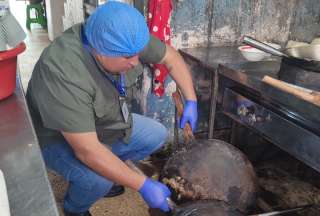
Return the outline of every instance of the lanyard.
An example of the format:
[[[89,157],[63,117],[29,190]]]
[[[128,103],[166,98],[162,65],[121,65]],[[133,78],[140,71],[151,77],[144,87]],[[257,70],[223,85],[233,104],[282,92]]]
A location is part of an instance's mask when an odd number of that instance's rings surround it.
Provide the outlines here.
[[[120,75],[118,81],[114,79],[114,77],[107,72],[103,72],[104,77],[110,81],[114,86],[117,90],[120,96],[122,97],[126,97],[125,79],[125,75],[124,73],[120,73]],[[81,37],[84,48],[88,51],[90,55],[91,55],[89,42],[88,41],[86,36],[84,32],[84,28],[82,26],[81,28]],[[97,63],[98,63],[94,57],[93,57]]]

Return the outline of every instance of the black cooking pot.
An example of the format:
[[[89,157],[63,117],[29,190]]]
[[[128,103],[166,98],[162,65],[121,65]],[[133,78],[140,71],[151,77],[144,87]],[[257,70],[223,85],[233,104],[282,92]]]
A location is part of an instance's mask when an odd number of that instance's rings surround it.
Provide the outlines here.
[[[320,91],[320,74],[317,70],[313,70],[311,66],[311,68],[306,67],[306,65],[302,64],[299,65],[285,58],[283,58],[281,63],[280,70],[278,74],[278,78],[281,80],[300,86],[306,88],[318,91]]]
[[[278,76],[279,79],[299,86],[314,90],[320,91],[320,61],[310,60],[299,58],[294,57],[280,51],[266,44],[247,36],[243,37],[243,43],[247,44],[258,49],[274,55],[282,57],[280,69]]]
[[[245,155],[238,149],[232,145],[221,140],[213,139],[208,140],[204,139],[198,139],[188,143],[184,143],[180,149],[173,153],[167,161],[161,173],[161,181],[165,183],[171,188],[172,194],[172,199],[180,204],[190,201],[205,200],[219,200],[224,201],[240,210],[245,212],[249,208],[255,204],[258,189],[257,184],[257,179],[253,167]]]

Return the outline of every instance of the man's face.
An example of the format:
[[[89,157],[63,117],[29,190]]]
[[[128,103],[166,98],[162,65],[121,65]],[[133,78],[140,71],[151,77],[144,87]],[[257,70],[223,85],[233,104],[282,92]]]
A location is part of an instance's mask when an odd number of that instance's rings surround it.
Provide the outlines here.
[[[105,70],[109,72],[114,73],[126,72],[134,67],[139,63],[139,59],[138,55],[133,56],[129,57],[110,57],[101,55],[96,53],[95,56]]]

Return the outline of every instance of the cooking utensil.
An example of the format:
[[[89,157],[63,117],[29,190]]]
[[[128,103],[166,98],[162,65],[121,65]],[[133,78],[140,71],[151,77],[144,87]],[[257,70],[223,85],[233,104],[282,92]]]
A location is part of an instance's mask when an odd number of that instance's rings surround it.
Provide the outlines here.
[[[127,166],[133,170],[134,171],[140,174],[141,175],[146,176],[144,172],[139,168],[130,160],[126,160],[125,162]],[[182,210],[178,207],[178,206],[172,199],[168,197],[167,200],[168,204],[170,208],[173,213],[176,213]]]
[[[286,49],[286,53],[291,56],[293,56],[297,58],[306,59],[311,60],[320,61],[320,45],[318,44],[311,45],[310,43],[310,45],[295,47]]]
[[[320,92],[319,92],[304,88],[294,85],[275,79],[269,76],[263,76],[265,77],[261,80],[264,82],[272,86],[277,88],[294,95],[315,105],[320,106]]]
[[[280,50],[273,48],[275,47],[270,46],[267,44],[254,39],[253,38],[248,36],[244,36],[243,39],[243,43],[244,43],[258,49],[271,54],[274,55],[281,57],[289,57],[289,55],[285,53],[280,51]]]
[[[177,91],[172,94],[172,96],[174,100],[177,111],[178,116],[181,117],[183,113],[183,109],[184,109],[183,105],[181,101],[181,95],[178,89]],[[189,123],[188,122],[185,126],[184,130],[183,128],[184,138],[187,143],[189,143],[191,141],[195,140],[194,133],[193,135],[192,129]]]
[[[222,201],[216,200],[202,200],[198,201],[190,202],[180,205],[180,211],[176,213],[173,214],[173,216],[210,216],[214,215],[225,216],[244,216],[244,214],[240,213],[238,210],[233,207]]]
[[[281,52],[281,51],[270,46],[253,38],[248,36],[244,36],[242,42],[253,47],[261,50],[276,56],[283,57],[282,61],[284,61],[288,64],[293,65],[296,67],[302,68],[302,69],[311,71],[316,72],[320,72],[320,61],[310,60],[302,58],[298,58],[294,56],[289,55],[295,52],[296,49],[298,53],[300,49],[300,47],[290,48],[290,52],[286,52],[288,51],[286,49],[285,52]],[[314,57],[314,58],[318,58],[319,53],[318,55],[317,53]],[[320,45],[316,47],[319,48],[318,52],[320,52]],[[311,50],[310,53],[311,53],[315,52]]]
[[[181,214],[179,213],[183,212],[183,216],[190,216],[197,213],[197,208],[192,208],[194,209],[187,210],[183,208],[180,208],[172,199],[168,198],[167,197],[167,201],[172,213],[175,215],[176,214]]]
[[[251,215],[252,216],[268,216],[281,215],[285,214],[299,211],[304,210],[308,208],[315,206],[311,204],[308,205],[306,205],[293,208],[284,210],[276,211],[271,211],[273,212],[259,214]]]
[[[307,60],[311,60],[320,61],[320,45],[308,45],[289,48],[287,48],[282,51],[279,50],[267,44],[254,39],[253,38],[248,36],[244,36],[243,38],[243,42],[256,48],[271,54],[282,57],[295,58]]]

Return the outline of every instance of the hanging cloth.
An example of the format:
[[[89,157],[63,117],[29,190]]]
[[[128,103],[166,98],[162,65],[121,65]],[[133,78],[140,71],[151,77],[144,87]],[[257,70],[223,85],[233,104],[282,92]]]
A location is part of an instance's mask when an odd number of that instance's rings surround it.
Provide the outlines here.
[[[171,34],[170,25],[170,18],[172,9],[172,5],[171,0],[149,0],[148,7],[148,17],[147,19],[150,33],[155,36],[159,39],[167,44],[171,44],[170,38]],[[164,85],[165,80],[168,74],[168,70],[165,65],[159,64],[154,64],[152,68],[153,72],[153,93],[159,97],[163,96],[165,90]]]

